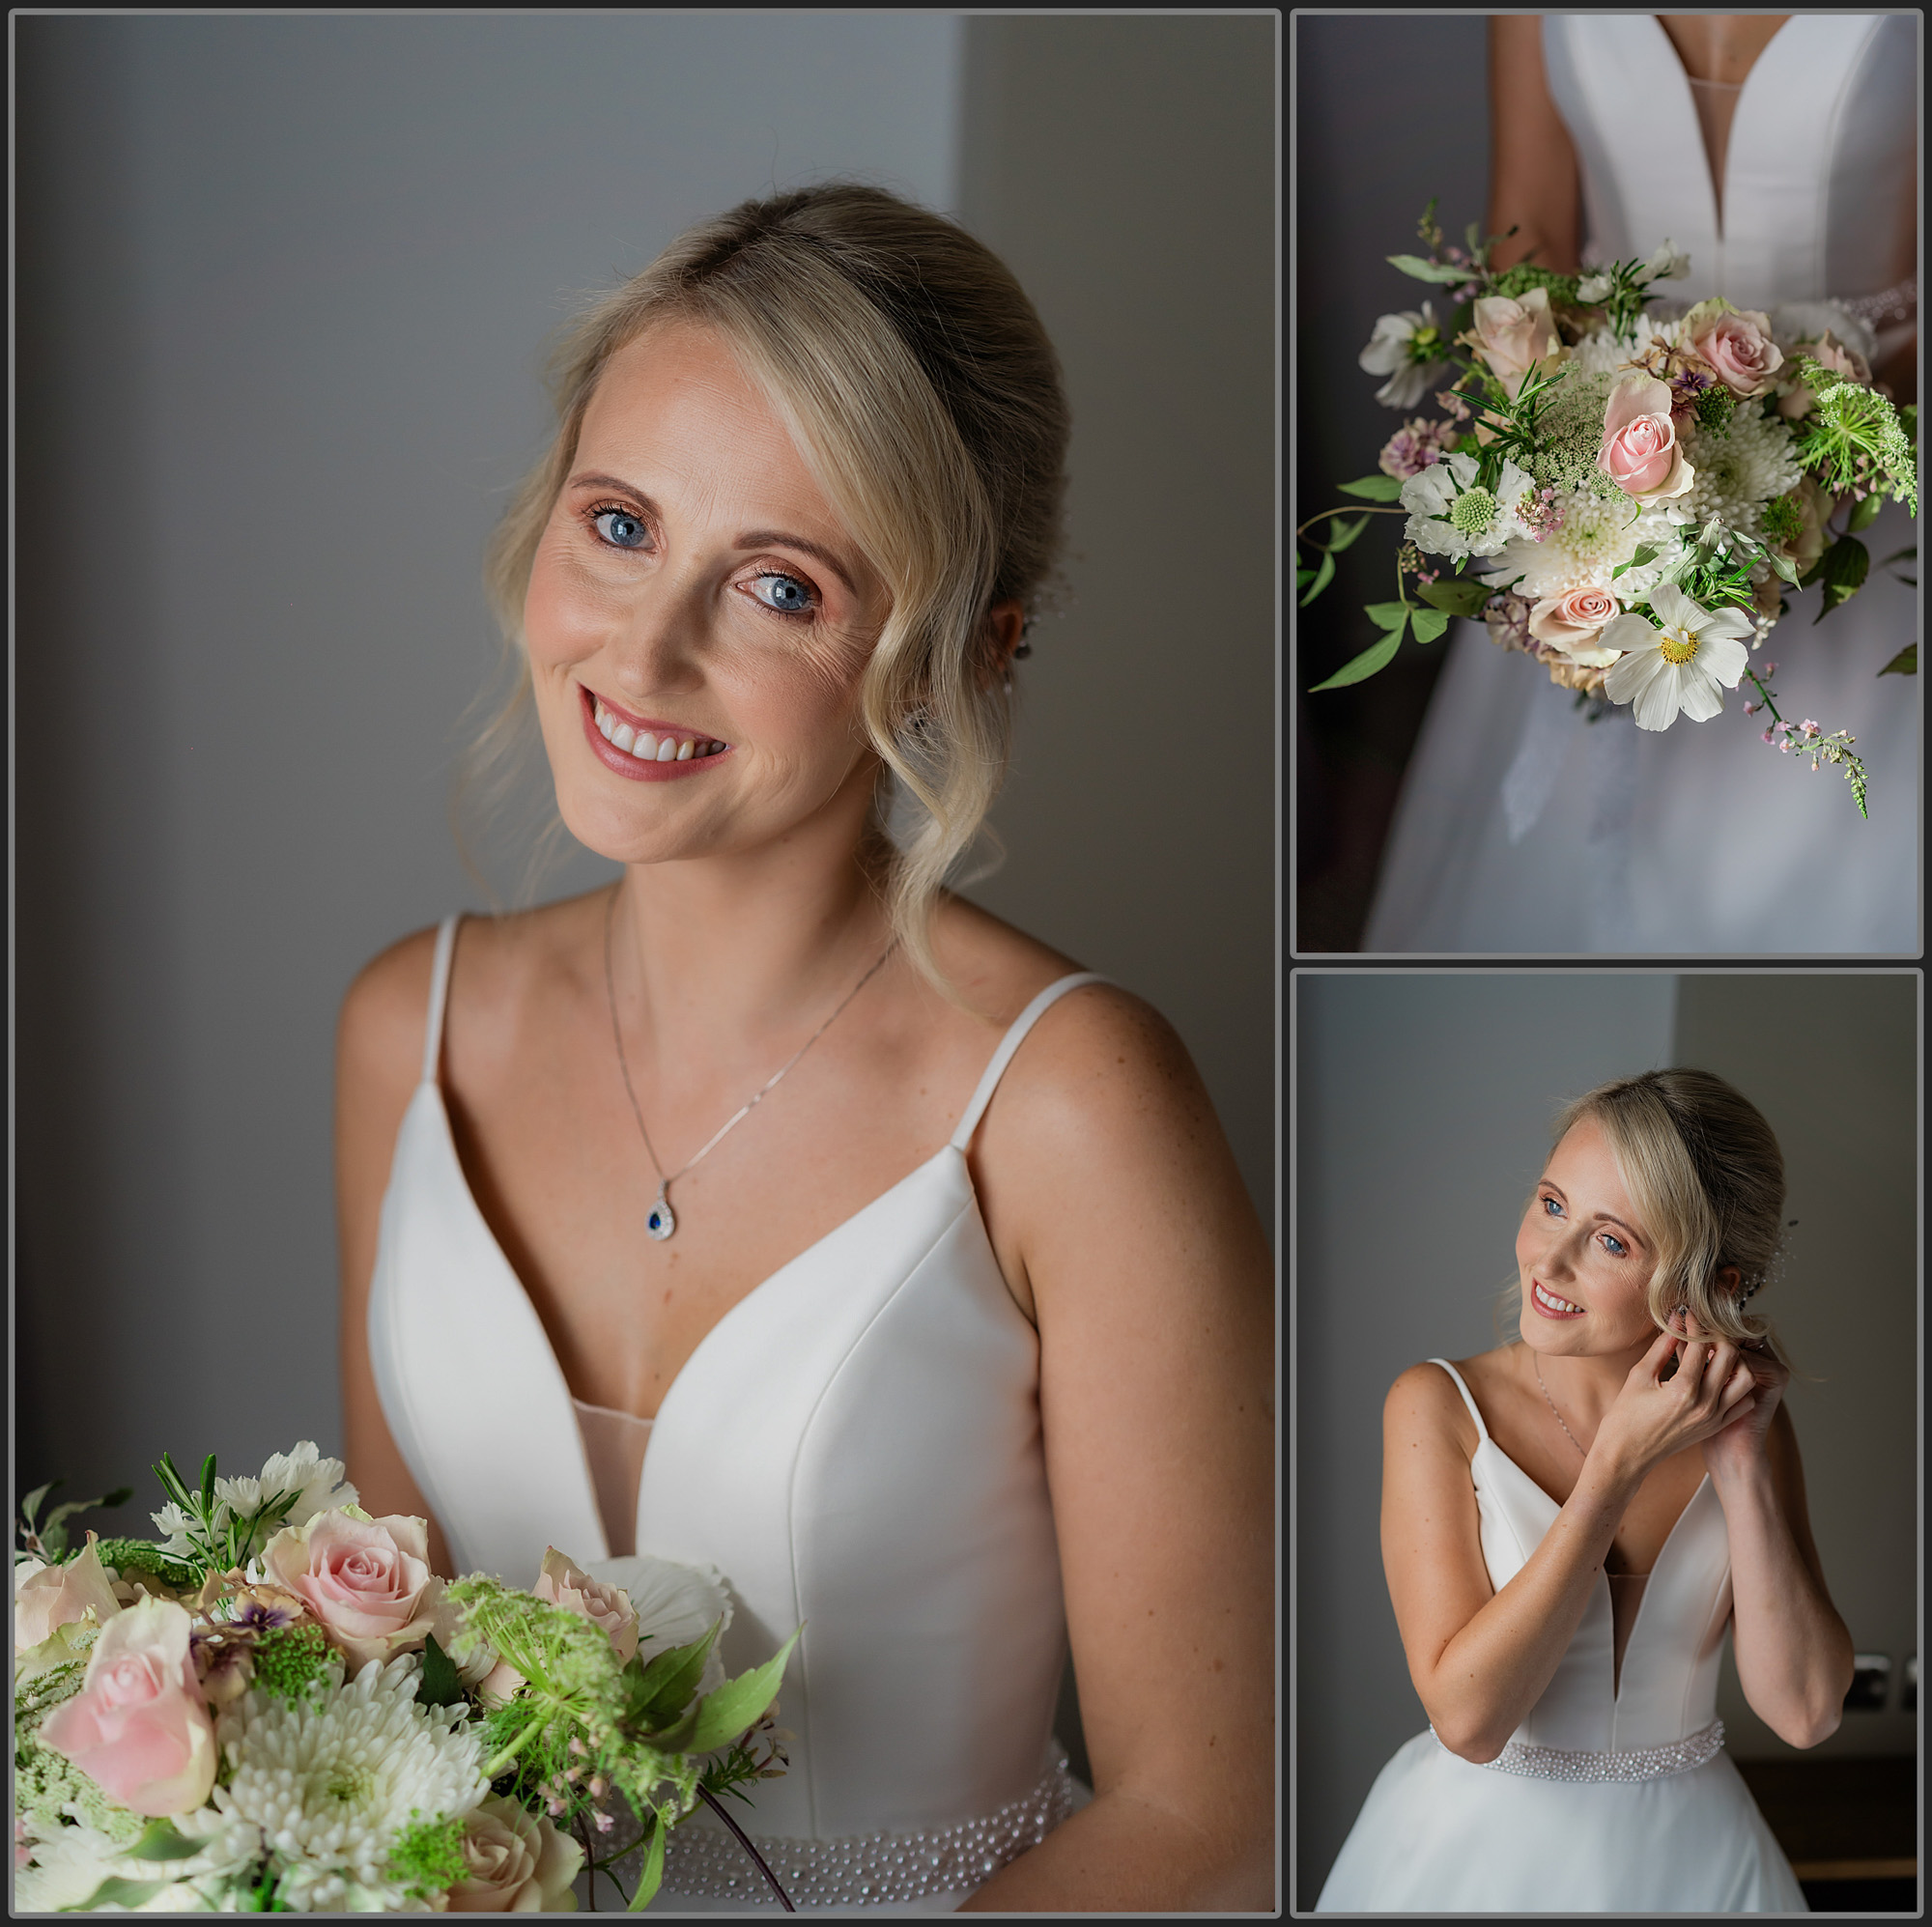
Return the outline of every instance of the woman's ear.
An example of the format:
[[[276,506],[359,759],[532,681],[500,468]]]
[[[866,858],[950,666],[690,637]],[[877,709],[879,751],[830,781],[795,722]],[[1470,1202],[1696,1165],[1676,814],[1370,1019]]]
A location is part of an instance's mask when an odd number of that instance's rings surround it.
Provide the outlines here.
[[[1740,1289],[1742,1282],[1742,1272],[1736,1264],[1721,1266],[1716,1274],[1716,1282],[1726,1292],[1735,1295]]]
[[[992,605],[986,618],[986,665],[983,674],[986,683],[1009,678],[1014,658],[1022,643],[1024,625],[1024,610],[1019,599],[1010,598]]]

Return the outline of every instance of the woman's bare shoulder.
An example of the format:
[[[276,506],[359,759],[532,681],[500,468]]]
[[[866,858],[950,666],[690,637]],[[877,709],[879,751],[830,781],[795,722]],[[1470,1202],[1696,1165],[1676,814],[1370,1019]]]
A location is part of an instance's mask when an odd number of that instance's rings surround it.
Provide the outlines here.
[[[422,1052],[438,929],[431,925],[396,941],[364,965],[353,980],[343,1000],[338,1028],[338,1063],[342,1070],[371,1074],[385,1082],[400,1074],[400,1066],[409,1066],[412,1074]]]
[[[1480,1442],[1477,1427],[1454,1379],[1431,1359],[1409,1366],[1391,1385],[1384,1406],[1385,1436],[1400,1436],[1418,1443],[1424,1439],[1452,1440],[1463,1458],[1472,1458]],[[1473,1393],[1478,1395],[1500,1354],[1495,1352],[1451,1362]]]

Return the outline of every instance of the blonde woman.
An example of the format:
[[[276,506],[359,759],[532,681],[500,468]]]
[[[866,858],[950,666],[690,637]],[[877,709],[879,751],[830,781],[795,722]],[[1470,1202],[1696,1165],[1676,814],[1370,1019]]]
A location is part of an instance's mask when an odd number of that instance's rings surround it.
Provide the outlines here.
[[[1778,1248],[1784,1179],[1777,1141],[1754,1107],[1714,1074],[1680,1068],[1605,1086],[1569,1106],[1516,1238],[1520,1339],[1472,1359],[1417,1364],[1398,1377],[1385,1402],[1382,1544],[1387,1580],[1413,1684],[1431,1723],[1380,1773],[1320,1897],[1322,1912],[1805,1912],[1804,1893],[1722,1747],[1714,1696],[1727,1629],[1746,1699],[1783,1741],[1808,1748],[1835,1730],[1853,1671],[1853,1644],[1831,1601],[1809,1528],[1797,1441],[1782,1395],[1788,1376],[1753,1301]]]
[[[723,1652],[734,1672],[805,1625],[780,1696],[791,1770],[758,1786],[747,1828],[799,1902],[886,1913],[1260,1907],[1271,1904],[1271,1309],[1264,1237],[1185,1049],[1147,1005],[942,888],[992,802],[1008,751],[1014,659],[1057,544],[1066,419],[1054,354],[1026,298],[995,258],[951,223],[872,188],[835,185],[745,205],[690,232],[582,321],[559,354],[557,438],[503,522],[489,572],[571,834],[624,867],[613,888],[515,916],[445,921],[377,957],[349,994],[340,1025],[338,1143],[348,1459],[369,1508],[430,1516],[434,1564],[531,1581],[547,1544],[588,1563],[640,1550],[720,1571],[734,1601]],[[701,1813],[672,1835],[664,1907],[738,1910],[749,1864]],[[1094,1784],[1089,1804],[1050,1736],[1069,1637]]]

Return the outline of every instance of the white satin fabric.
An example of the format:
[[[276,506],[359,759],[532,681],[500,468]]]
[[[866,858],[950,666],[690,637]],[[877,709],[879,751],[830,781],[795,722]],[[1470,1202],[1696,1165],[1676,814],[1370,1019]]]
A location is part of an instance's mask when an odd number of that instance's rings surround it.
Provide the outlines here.
[[[1905,510],[1889,503],[1863,535],[1874,565],[1862,590],[1815,628],[1818,594],[1801,597],[1757,656],[1780,664],[1775,686],[1783,714],[1851,732],[1871,775],[1870,821],[1861,820],[1837,771],[1811,776],[1760,739],[1764,719],[1742,717],[1743,694],[1727,693],[1722,717],[1639,731],[1624,707],[1592,724],[1534,663],[1492,643],[1482,623],[1460,621],[1406,777],[1363,945],[1370,951],[1912,954],[1918,950],[1919,681],[1877,673],[1918,633],[1918,596],[1877,564],[1918,538]],[[1716,294],[1782,321],[1804,303],[1875,294],[1914,271],[1909,198],[1917,167],[1917,16],[1829,14],[1791,16],[1766,45],[1742,87],[1728,135],[1721,225],[1693,94],[1674,47],[1653,14],[1545,14],[1548,83],[1578,155],[1587,221],[1586,262],[1646,256],[1667,238],[1691,256],[1690,278],[1662,286],[1679,304]]]
[[[1721,1750],[1699,1766],[1651,1778],[1577,1781],[1525,1775],[1462,1760],[1426,1730],[1402,1747],[1378,1777],[1321,1891],[1318,1912],[1632,1913],[1808,1912],[1801,1887],[1735,1768]],[[1598,1588],[1550,1683],[1512,1740],[1568,1754],[1630,1754],[1685,1742],[1710,1728],[1732,1598],[1724,1513],[1707,1477],[1661,1547],[1628,1633],[1620,1681],[1613,1681],[1615,1634],[1608,1581]],[[1434,1359],[1454,1380],[1479,1431],[1471,1467],[1485,1565],[1498,1592],[1522,1568],[1558,1514],[1558,1505],[1495,1444],[1463,1377],[1447,1360]]]
[[[722,1654],[731,1675],[760,1663],[804,1623],[781,1688],[781,1723],[796,1735],[785,1775],[754,1785],[735,1816],[753,1836],[826,1841],[942,1829],[989,1815],[1037,1788],[1046,1760],[1067,1640],[1038,1406],[1038,1337],[1009,1292],[980,1218],[964,1151],[1005,1067],[1037,1017],[1063,994],[1100,979],[1083,972],[1044,989],[1006,1034],[950,1143],[909,1176],[761,1283],[716,1324],[668,1389],[650,1430],[635,1504],[637,1549],[722,1572],[735,1602]],[[585,1564],[611,1556],[580,1414],[536,1311],[477,1208],[458,1159],[437,1076],[455,918],[440,933],[421,1082],[401,1125],[384,1204],[367,1325],[375,1374],[390,1432],[445,1535],[456,1566],[529,1585],[550,1544]],[[675,1900],[676,1833],[661,1907],[738,1912],[739,1903]],[[871,1911],[949,1913],[970,1888]],[[717,1825],[699,1812],[677,1830]]]

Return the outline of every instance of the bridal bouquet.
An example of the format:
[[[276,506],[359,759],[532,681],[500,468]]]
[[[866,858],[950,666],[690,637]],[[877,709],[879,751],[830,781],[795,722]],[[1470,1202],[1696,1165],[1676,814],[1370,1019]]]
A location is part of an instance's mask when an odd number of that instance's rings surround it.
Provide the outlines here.
[[[305,1441],[251,1478],[217,1479],[212,1456],[190,1488],[165,1456],[156,1470],[168,1494],[157,1542],[88,1534],[77,1553],[68,1545],[68,1517],[89,1506],[125,1503],[128,1490],[39,1516],[48,1487],[23,1501],[14,1587],[14,1855],[16,1903],[33,1911],[571,1911],[583,1865],[616,1880],[595,1850],[614,1828],[619,1796],[642,1833],[642,1871],[628,1905],[641,1909],[660,1886],[667,1831],[697,1805],[719,1796],[784,1769],[773,1700],[792,1641],[761,1667],[725,1682],[715,1645],[730,1608],[717,1576],[646,1557],[606,1562],[595,1579],[552,1548],[528,1591],[475,1573],[449,1585],[428,1571],[426,1520],[368,1516],[335,1461]]]
[[[1770,712],[1763,741],[1843,770],[1862,815],[1867,777],[1847,734],[1780,716],[1770,683],[1777,665],[1752,663],[1793,589],[1821,584],[1823,619],[1864,582],[1870,558],[1859,536],[1888,496],[1917,511],[1917,409],[1898,410],[1873,383],[1862,325],[1833,303],[1792,304],[1774,317],[1711,298],[1669,319],[1647,314],[1657,284],[1688,273],[1689,259],[1670,248],[1571,277],[1525,262],[1496,272],[1472,224],[1465,248],[1444,247],[1432,204],[1419,228],[1430,254],[1389,256],[1397,269],[1438,288],[1454,312],[1439,318],[1434,303],[1379,319],[1359,364],[1386,380],[1377,399],[1406,412],[1432,392],[1440,416],[1407,418],[1380,452],[1378,472],[1341,490],[1375,508],[1327,510],[1302,525],[1347,517],[1296,562],[1304,607],[1332,580],[1335,558],[1379,512],[1406,516],[1394,600],[1366,609],[1382,638],[1317,688],[1354,684],[1387,666],[1411,628],[1418,643],[1436,639],[1452,615],[1482,617],[1494,640],[1536,659],[1598,719],[1612,704],[1630,704],[1638,726],[1655,731],[1719,714],[1723,690],[1751,686],[1744,713]],[[1916,673],[1916,642],[1878,672]]]

